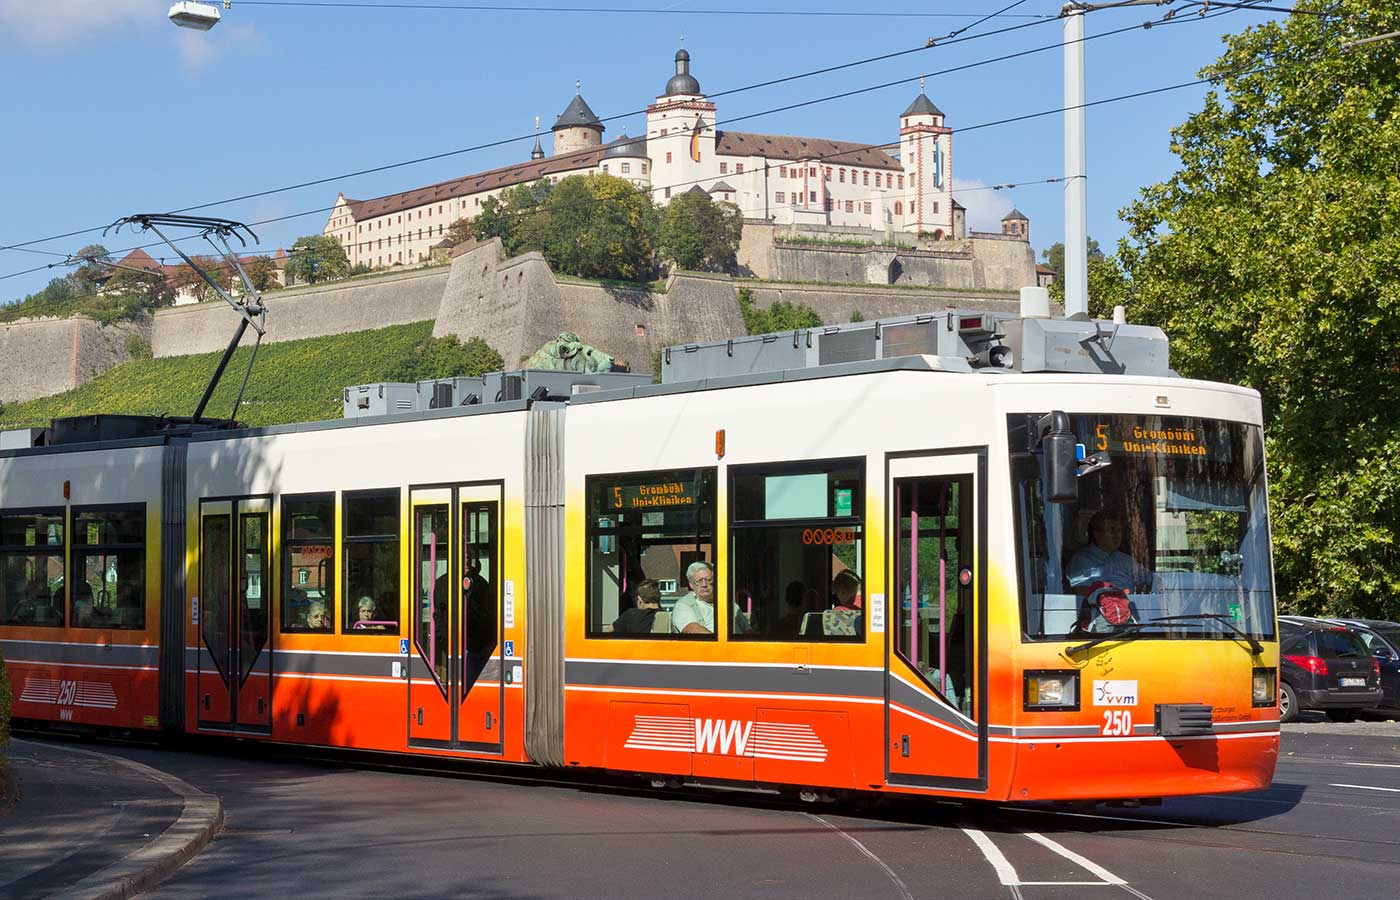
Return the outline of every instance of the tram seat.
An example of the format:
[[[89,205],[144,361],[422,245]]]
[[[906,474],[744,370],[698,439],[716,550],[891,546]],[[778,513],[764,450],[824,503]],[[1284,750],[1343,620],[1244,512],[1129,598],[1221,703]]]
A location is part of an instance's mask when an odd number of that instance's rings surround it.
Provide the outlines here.
[[[658,612],[654,615],[651,632],[655,634],[664,633],[670,633],[671,629],[671,613],[663,610]]]

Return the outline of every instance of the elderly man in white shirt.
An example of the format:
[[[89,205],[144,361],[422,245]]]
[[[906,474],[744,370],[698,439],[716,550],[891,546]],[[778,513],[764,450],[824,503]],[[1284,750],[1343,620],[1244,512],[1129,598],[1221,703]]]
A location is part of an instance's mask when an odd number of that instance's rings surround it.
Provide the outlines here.
[[[713,634],[715,630],[715,601],[714,568],[708,562],[698,561],[688,566],[684,574],[691,591],[680,598],[673,607],[671,623],[673,632],[685,634]]]

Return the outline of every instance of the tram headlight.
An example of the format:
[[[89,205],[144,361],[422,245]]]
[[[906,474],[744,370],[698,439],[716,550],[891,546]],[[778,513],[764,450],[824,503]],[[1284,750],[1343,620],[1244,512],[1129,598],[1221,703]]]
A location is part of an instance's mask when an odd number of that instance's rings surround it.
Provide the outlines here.
[[[1277,698],[1277,670],[1273,668],[1254,668],[1252,682],[1252,706],[1257,707],[1267,707],[1275,705]]]
[[[1079,706],[1079,680],[1077,672],[1061,670],[1037,670],[1024,672],[1024,709],[1029,710],[1077,710]]]

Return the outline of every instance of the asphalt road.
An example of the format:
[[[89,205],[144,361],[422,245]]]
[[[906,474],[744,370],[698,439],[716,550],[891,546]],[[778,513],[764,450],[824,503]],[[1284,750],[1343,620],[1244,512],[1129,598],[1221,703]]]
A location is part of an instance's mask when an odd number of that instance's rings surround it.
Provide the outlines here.
[[[511,778],[430,774],[226,755],[125,748],[118,751],[223,797],[227,828],[193,861],[145,897],[166,899],[295,897],[299,900],[363,898],[664,898],[670,900],[773,898],[1023,898],[1033,900],[1131,895],[1156,900],[1394,897],[1400,880],[1400,723],[1309,723],[1285,726],[1283,754],[1273,787],[1253,794],[1186,798],[1140,809],[966,808],[962,804],[896,801],[871,810],[840,804],[791,806],[738,794],[704,798],[562,783],[523,783]]]

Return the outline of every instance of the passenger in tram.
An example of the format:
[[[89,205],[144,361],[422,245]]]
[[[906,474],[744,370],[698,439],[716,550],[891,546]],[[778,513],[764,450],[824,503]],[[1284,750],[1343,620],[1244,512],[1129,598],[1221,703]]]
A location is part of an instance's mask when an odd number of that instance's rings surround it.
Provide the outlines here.
[[[1111,509],[1102,509],[1095,513],[1090,522],[1089,529],[1090,543],[1075,553],[1068,566],[1068,579],[1071,588],[1082,595],[1087,594],[1092,583],[1103,581],[1124,591],[1145,592],[1151,590],[1153,573],[1120,548],[1124,534],[1123,519],[1119,513]]]
[[[804,612],[804,599],[805,587],[801,581],[793,581],[788,584],[784,593],[785,614],[776,621],[774,633],[778,635],[793,636],[800,634]]]
[[[73,627],[91,627],[95,626],[94,617],[94,602],[91,584],[85,579],[78,579],[73,582],[72,591]]]
[[[634,606],[624,611],[613,624],[613,633],[636,634],[647,634],[651,633],[657,613],[660,609],[661,592],[656,582],[652,580],[643,580],[634,588]]]
[[[373,598],[367,595],[359,598],[357,602],[357,618],[352,627],[356,630],[365,630],[382,631],[386,629],[377,610],[377,605]]]
[[[310,630],[323,631],[331,631],[331,625],[327,612],[326,603],[322,600],[313,599],[308,602],[305,614],[304,627]]]
[[[831,587],[832,606],[822,612],[820,619],[820,634],[826,636],[853,636],[859,634],[862,615],[860,596],[861,584],[859,578],[850,570],[842,570],[833,579]],[[819,620],[814,616],[807,624],[809,633],[814,630],[815,623]]]
[[[464,685],[472,686],[484,669],[497,645],[497,621],[495,596],[488,581],[481,573],[480,562],[473,561],[468,564],[463,580],[463,597],[466,632],[464,637],[465,657]]]
[[[707,562],[695,561],[686,568],[685,577],[691,591],[678,599],[672,611],[672,632],[686,634],[713,634],[715,630],[715,600],[714,567]]]

